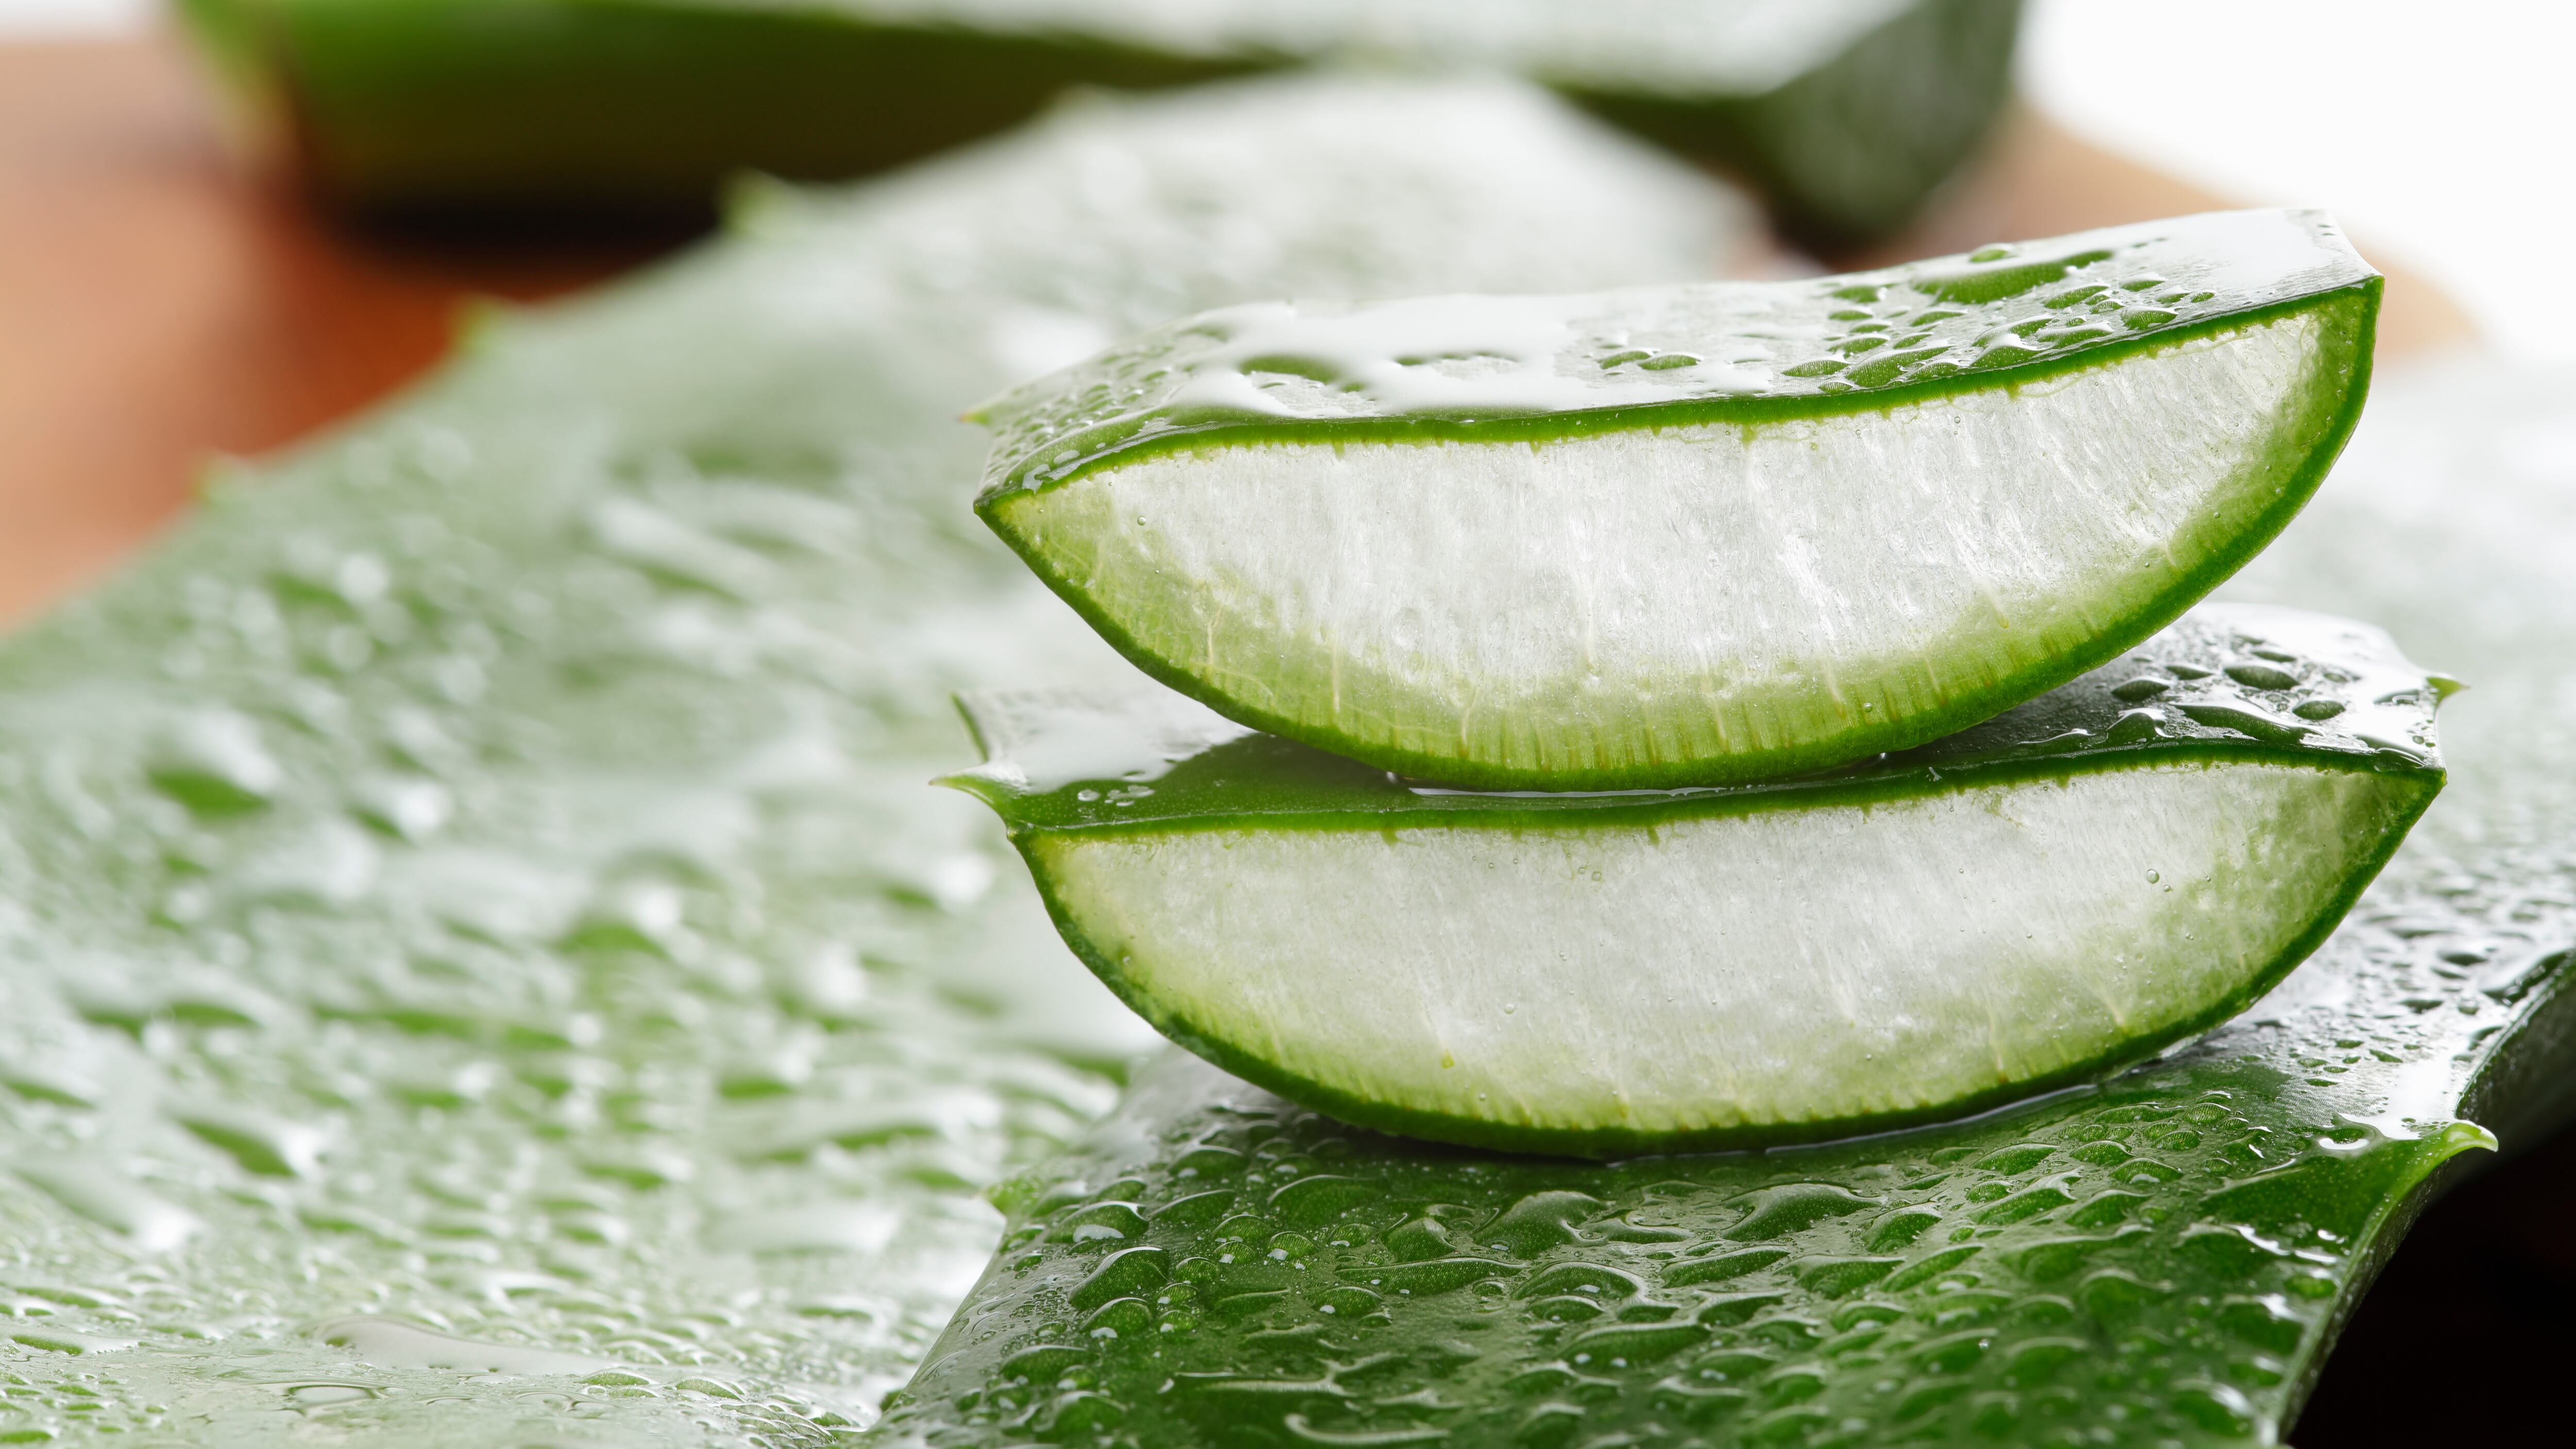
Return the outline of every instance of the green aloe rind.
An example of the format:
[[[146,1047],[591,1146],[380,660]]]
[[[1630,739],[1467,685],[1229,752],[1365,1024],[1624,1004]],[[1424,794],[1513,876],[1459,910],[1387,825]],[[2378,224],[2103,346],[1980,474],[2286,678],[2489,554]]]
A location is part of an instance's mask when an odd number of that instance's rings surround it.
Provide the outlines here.
[[[1389,774],[1288,740],[1259,735],[1184,698],[1126,681],[1111,689],[972,692],[959,700],[987,760],[940,781],[985,799],[1017,837],[1062,832],[1349,819],[1371,827],[1500,815],[1518,824],[1599,815],[1649,819],[1688,811],[1787,808],[1829,799],[1918,791],[1994,773],[2061,772],[2188,758],[2277,759],[2438,780],[2442,771],[2434,709],[2457,684],[2405,662],[2386,633],[2369,624],[2282,608],[2208,604],[2106,666],[1970,729],[1917,748],[1828,772],[1750,785],[1626,791],[1503,792],[1458,790]]]
[[[1445,285],[1610,284],[1692,272],[1729,210],[1686,172],[1519,87],[1300,79],[1087,110],[988,149],[845,195],[760,191],[721,242],[567,306],[484,318],[451,368],[388,410],[274,462],[224,468],[194,518],[130,571],[0,645],[0,1441],[268,1446],[298,1434],[403,1449],[490,1449],[543,1439],[694,1448],[839,1442],[914,1363],[992,1243],[979,1189],[1083,1131],[1152,1036],[1067,958],[980,809],[921,783],[965,747],[948,694],[1038,669],[1073,682],[1125,671],[965,516],[981,445],[957,409],[1040,364],[1168,315],[1281,285],[1333,294]]]
[[[1283,7],[1240,0],[1176,9],[1126,0],[840,0],[826,4],[532,0],[190,0],[181,11],[220,74],[272,144],[291,151],[320,188],[346,202],[376,208],[602,205],[702,207],[721,179],[745,168],[805,179],[847,175],[922,156],[1025,120],[1070,86],[1144,89],[1335,58],[1514,71],[1549,83],[1620,123],[1693,153],[1720,159],[1765,187],[1794,226],[1830,241],[1877,234],[1900,224],[1982,139],[2006,89],[2019,0],[1836,0],[1787,8],[1745,3],[1568,7],[1532,0],[1460,10],[1437,0],[1343,0]]]
[[[1244,723],[1399,772],[1490,790],[1644,788],[1773,778],[1929,742],[2066,682],[2162,627],[2261,549],[2304,504],[2347,438],[2366,389],[2379,280],[2318,213],[2244,212],[2171,219],[1815,281],[1707,284],[1589,296],[1422,298],[1360,305],[1260,304],[1186,318],[989,404],[995,444],[978,510],[1032,568],[1144,671]]]
[[[2442,785],[2431,721],[2442,686],[2406,663],[2377,629],[2295,611],[2208,605],[2112,665],[1955,738],[1839,772],[1769,785],[1668,792],[1484,794],[1423,786],[1236,725],[1170,693],[969,695],[964,702],[988,763],[951,778],[1001,814],[1069,944],[1115,992],[1175,1041],[1269,1089],[1366,1127],[1494,1148],[1604,1156],[1842,1137],[1966,1113],[2106,1072],[2237,1014],[2315,948],[2383,865]]]
[[[994,400],[981,413],[996,433],[984,503],[1061,485],[1133,452],[1277,433],[1348,439],[1451,436],[1546,441],[1577,432],[1873,409],[1925,393],[2038,381],[2073,367],[2244,325],[2281,310],[2376,300],[2378,278],[2325,215],[2311,210],[2207,213],[1991,247],[1874,271],[1781,282],[1714,282],[1595,295],[1325,303],[1259,302],[1180,319]],[[1498,365],[1443,370],[1438,362],[1486,359]]]

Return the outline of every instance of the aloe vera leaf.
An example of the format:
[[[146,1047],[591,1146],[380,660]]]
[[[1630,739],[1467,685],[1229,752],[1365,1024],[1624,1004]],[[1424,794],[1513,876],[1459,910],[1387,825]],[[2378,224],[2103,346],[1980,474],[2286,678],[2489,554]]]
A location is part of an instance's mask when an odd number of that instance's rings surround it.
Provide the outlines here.
[[[1617,1433],[1705,1433],[1715,1442],[2048,1442],[2059,1430],[2108,1431],[2111,1443],[2269,1442],[2310,1380],[2340,1317],[2412,1215],[2442,1162],[2493,1139],[2460,1117],[2459,1086],[2517,1076],[2513,1032],[2563,1033],[2554,961],[2522,1000],[2461,1024],[2452,1001],[2418,1015],[2393,994],[2432,974],[2381,927],[2378,962],[2339,961],[2368,973],[2363,1000],[2264,1013],[2188,1055],[2108,1085],[1946,1128],[1797,1151],[1585,1165],[1429,1151],[1347,1128],[1178,1056],[1155,1068],[1094,1147],[1010,1187],[1003,1253],[887,1418],[884,1441],[949,1445],[1119,1435],[1147,1444],[1242,1440],[1497,1443]]]
[[[1769,779],[1939,739],[2094,668],[2171,620],[2278,534],[2330,467],[2362,406],[2379,281],[2318,213],[2242,212],[2169,219],[1837,277],[1544,297],[1436,297],[1351,305],[1254,304],[1184,319],[999,399],[986,410],[997,436],[979,512],[1037,572],[1142,669],[1236,720],[1389,770],[1485,790],[1650,788]]]
[[[224,470],[196,518],[130,573],[0,646],[0,1300],[0,1440],[266,1446],[309,1434],[353,1444],[503,1449],[542,1440],[651,1445],[823,1444],[871,1417],[988,1254],[994,1227],[976,1192],[1106,1110],[1125,1060],[1153,1038],[1065,956],[980,810],[923,782],[966,746],[946,694],[1030,669],[1072,683],[1122,669],[967,517],[980,441],[957,408],[1093,338],[1245,292],[1638,279],[1692,272],[1727,211],[1685,172],[1518,88],[1295,81],[1110,107],[846,196],[763,193],[725,241],[583,302],[486,319],[452,369],[391,410],[278,462]]]
[[[1126,1443],[1575,1443],[1652,1426],[1715,1443],[2271,1444],[2283,1438],[2343,1319],[2457,1152],[2540,1134],[2573,1106],[2576,783],[2560,765],[2576,741],[2567,704],[2576,607],[2563,582],[2576,537],[2570,454],[2549,447],[2568,377],[2497,364],[2388,385],[2335,484],[2232,594],[2368,613],[2476,683],[2443,713],[2451,786],[2337,935],[2269,997],[2201,1042],[2111,1082],[1961,1124],[1823,1147],[1592,1166],[1415,1147],[1337,1126],[1181,1057],[1161,1065],[1094,1144],[1009,1188],[1006,1246],[879,1431],[885,1443],[1082,1442],[1104,1424]],[[1072,1301],[1116,1253],[1135,1249],[1133,1307]],[[1142,1231],[1113,1238],[1096,1230],[1101,1196],[1133,1203]]]
[[[719,180],[743,168],[806,179],[848,175],[925,155],[1022,121],[1068,86],[1159,87],[1351,54],[1449,68],[1465,64],[1519,71],[1552,84],[1619,123],[1747,175],[1807,234],[1830,242],[1874,235],[1901,224],[1982,140],[2006,90],[2019,0],[1815,0],[1797,5],[1620,0],[1574,7],[1533,0],[1463,9],[1435,0],[1315,0],[1288,7],[1233,0],[1178,9],[1123,0],[844,0],[818,5],[620,0],[187,0],[181,14],[267,145],[291,153],[326,192],[357,206],[702,206]]]

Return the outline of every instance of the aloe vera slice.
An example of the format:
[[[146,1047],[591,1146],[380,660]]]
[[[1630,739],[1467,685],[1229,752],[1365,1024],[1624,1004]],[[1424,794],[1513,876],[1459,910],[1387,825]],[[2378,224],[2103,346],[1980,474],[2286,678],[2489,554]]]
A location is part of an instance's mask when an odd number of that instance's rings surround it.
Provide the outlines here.
[[[948,692],[1033,669],[1072,682],[1125,671],[966,515],[982,442],[955,412],[1067,347],[1252,291],[1642,281],[1699,266],[1728,210],[1680,169],[1517,87],[1298,82],[1094,108],[1002,145],[845,195],[761,192],[722,242],[587,300],[487,319],[453,368],[390,410],[280,461],[225,470],[196,518],[128,574],[0,645],[0,1442],[267,1448],[302,1438],[384,1449],[507,1449],[544,1442],[726,1449],[840,1442],[912,1366],[991,1248],[981,1187],[1080,1132],[1153,1036],[1066,955],[981,809],[922,782],[965,746]]]
[[[2462,1149],[2527,1145],[2567,1115],[2576,1012],[2576,777],[2562,767],[2575,742],[2576,596],[2563,587],[2576,527],[2576,454],[2556,446],[2571,370],[2483,361],[2387,384],[2332,489],[2230,592],[2372,612],[2476,682],[2443,709],[2450,787],[2336,935],[2270,996],[2196,1045],[2105,1084],[1963,1123],[1796,1151],[1581,1166],[1408,1146],[1341,1126],[1180,1057],[1155,1070],[1093,1145],[1011,1185],[1003,1251],[891,1412],[880,1442],[956,1448],[1081,1434],[1104,1423],[1145,1449],[1206,1442],[1578,1444],[1624,1434],[1645,1442],[2143,1446],[2283,1443],[2343,1320]]]
[[[1039,574],[1144,670],[1239,721],[1398,772],[1479,788],[1631,788],[1744,781],[1833,765],[1947,735],[2099,665],[2168,622],[2270,540],[2303,504],[2342,445],[2365,392],[2379,281],[2316,213],[2246,212],[2183,218],[1818,281],[1716,284],[1571,297],[1446,297],[1359,305],[1238,307],[1174,323],[990,405],[997,438],[979,511]]]
[[[1605,1155],[1843,1136],[1966,1111],[2099,1073],[2236,1014],[2330,932],[2441,785],[2430,742],[2435,690],[2375,629],[2293,611],[2211,607],[2109,667],[1956,738],[1836,775],[1763,787],[1573,795],[1483,794],[1424,788],[1235,725],[1165,692],[1102,704],[1064,696],[968,696],[989,763],[955,778],[1001,812],[1068,942],[1116,992],[1168,1035],[1230,1070],[1344,1119],[1392,1131],[1502,1148]]]
[[[180,10],[265,145],[288,154],[324,192],[359,207],[703,206],[721,180],[745,168],[804,179],[848,175],[921,156],[1025,120],[1069,86],[1153,87],[1352,55],[1451,69],[1471,65],[1529,74],[1647,135],[1721,161],[1764,186],[1796,226],[1830,240],[1875,234],[1899,225],[1981,140],[2007,88],[2018,0],[1602,0],[1576,7],[1545,0],[1488,0],[1468,10],[1441,0],[1206,0],[1183,7],[1129,0],[750,0],[187,0]]]

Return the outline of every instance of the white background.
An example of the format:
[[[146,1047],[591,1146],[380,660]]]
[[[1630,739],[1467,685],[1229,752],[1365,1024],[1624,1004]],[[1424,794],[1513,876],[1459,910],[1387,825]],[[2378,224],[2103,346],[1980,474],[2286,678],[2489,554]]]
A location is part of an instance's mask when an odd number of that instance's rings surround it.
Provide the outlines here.
[[[2091,139],[2249,203],[2327,206],[2371,248],[2447,286],[2498,348],[2523,357],[2576,357],[2576,121],[2569,70],[2576,53],[2576,2],[2544,0],[2032,0],[2019,71],[2030,101]]]
[[[158,7],[152,0],[0,0],[0,40],[19,38],[59,38],[109,36],[134,33],[153,23]]]
[[[2020,70],[2031,100],[2089,138],[2250,204],[2320,205],[2333,210],[2374,249],[2448,286],[2498,348],[2521,357],[2576,358],[2576,279],[2567,274],[2576,243],[2576,106],[2570,99],[2570,57],[2576,57],[2576,0],[2031,0]],[[128,34],[155,23],[154,0],[0,0],[0,37]]]

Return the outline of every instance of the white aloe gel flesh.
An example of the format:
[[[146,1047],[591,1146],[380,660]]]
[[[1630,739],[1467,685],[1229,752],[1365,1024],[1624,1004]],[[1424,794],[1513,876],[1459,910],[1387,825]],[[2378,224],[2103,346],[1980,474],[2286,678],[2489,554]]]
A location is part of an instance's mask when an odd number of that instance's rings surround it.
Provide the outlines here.
[[[1955,1112],[2106,1069],[2229,1016],[2297,962],[2334,925],[2440,785],[2428,731],[2436,686],[2369,628],[2287,611],[2207,608],[2127,657],[1978,729],[1867,769],[1780,786],[1581,794],[1495,794],[1420,787],[1232,725],[1186,701],[970,705],[993,759],[961,782],[1001,810],[1068,940],[1148,1020],[1221,1064],[1362,1123],[1492,1145],[1600,1151],[1834,1135]]]
[[[2033,244],[1980,265],[1953,259],[1853,277],[1546,298],[1438,297],[1353,309],[1241,308],[1192,320],[1005,400],[984,514],[1038,571],[1147,671],[1241,721],[1410,775],[1490,788],[1620,787],[1760,779],[1923,743],[2046,690],[2152,632],[2239,565],[2294,513],[2336,452],[2360,400],[2375,279],[2316,218],[2264,213],[2198,218]]]
[[[1947,792],[1894,802],[1752,813],[1623,830],[1233,830],[1051,838],[1039,846],[1057,898],[1146,997],[1186,1005],[1196,1029],[1339,1090],[1432,1112],[1554,1130],[1609,1124],[1652,1133],[1901,1115],[2089,1063],[2131,1038],[2188,1020],[2243,986],[2284,950],[2375,844],[2387,814],[2377,781],[2364,774],[2290,766],[2191,763]]]

